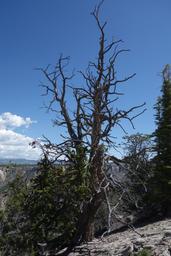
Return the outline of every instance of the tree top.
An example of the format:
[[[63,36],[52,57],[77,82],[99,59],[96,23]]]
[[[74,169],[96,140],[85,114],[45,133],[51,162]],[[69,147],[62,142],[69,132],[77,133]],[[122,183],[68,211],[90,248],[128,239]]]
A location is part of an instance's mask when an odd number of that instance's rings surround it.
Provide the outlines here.
[[[166,64],[163,70],[163,73],[162,71],[164,81],[171,81],[171,65],[170,64]]]

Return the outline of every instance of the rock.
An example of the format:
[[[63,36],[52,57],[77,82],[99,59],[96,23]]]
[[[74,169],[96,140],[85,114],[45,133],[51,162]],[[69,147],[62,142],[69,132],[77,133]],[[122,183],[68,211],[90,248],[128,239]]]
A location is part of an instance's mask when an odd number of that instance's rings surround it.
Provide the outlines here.
[[[142,244],[146,241],[142,238],[137,238],[137,240],[133,243],[136,245],[144,245]]]
[[[5,171],[1,170],[0,171],[0,182],[4,182],[6,177],[6,175]]]
[[[131,245],[126,246],[126,248],[122,248],[121,253],[120,251],[120,255],[125,256],[130,256],[133,251],[133,244],[129,244]]]
[[[153,251],[155,249],[155,245],[151,244],[143,246],[143,248],[149,250],[149,251]]]
[[[171,230],[166,230],[164,236],[167,237],[171,237]]]
[[[150,251],[151,255],[160,256],[171,256],[171,220],[167,219],[167,220],[160,221],[138,228],[134,230],[129,229],[123,232],[119,232],[105,237],[104,236],[102,241],[102,239],[96,239],[90,243],[80,246],[83,248],[87,248],[90,253],[89,255],[94,256],[103,256],[107,255],[114,256],[130,256],[132,252],[132,254],[142,250],[142,249],[146,249]],[[82,253],[71,253],[70,256],[85,256],[85,253],[81,254]]]

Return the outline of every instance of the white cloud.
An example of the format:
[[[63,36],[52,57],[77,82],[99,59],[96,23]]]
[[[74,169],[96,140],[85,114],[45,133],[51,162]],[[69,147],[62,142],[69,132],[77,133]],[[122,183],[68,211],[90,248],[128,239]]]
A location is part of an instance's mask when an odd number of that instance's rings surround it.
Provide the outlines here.
[[[32,121],[30,117],[23,118],[23,117],[13,114],[9,112],[5,112],[0,115],[0,129],[7,128],[17,128],[23,126],[27,127],[27,128],[33,123],[35,123],[35,121]]]
[[[23,126],[28,127],[33,123],[34,123],[31,119],[30,117],[24,118],[20,116],[16,115],[13,114],[9,112],[6,112],[0,115],[0,158],[18,158],[33,159],[38,159],[40,156],[40,151],[37,147],[33,149],[30,145],[30,143],[34,141],[34,139],[25,135],[19,133],[14,131],[15,128],[18,128]]]

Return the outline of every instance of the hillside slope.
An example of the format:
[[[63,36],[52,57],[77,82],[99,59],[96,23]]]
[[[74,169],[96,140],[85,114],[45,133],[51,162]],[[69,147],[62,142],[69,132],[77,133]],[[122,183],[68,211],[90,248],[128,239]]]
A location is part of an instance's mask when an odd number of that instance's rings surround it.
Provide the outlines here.
[[[96,239],[86,245],[83,245],[75,249],[75,252],[71,253],[70,256],[86,255],[95,256],[129,256],[136,255],[140,250],[145,249],[149,250],[152,253],[149,255],[160,256],[171,256],[171,218],[166,220],[160,221],[138,228],[134,230],[129,229],[129,230],[122,232],[113,234],[105,237],[101,239]]]

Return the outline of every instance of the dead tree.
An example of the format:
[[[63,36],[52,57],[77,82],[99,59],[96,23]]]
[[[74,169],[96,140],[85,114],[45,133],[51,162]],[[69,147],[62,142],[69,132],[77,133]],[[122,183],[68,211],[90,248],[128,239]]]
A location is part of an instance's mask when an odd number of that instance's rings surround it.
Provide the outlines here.
[[[78,221],[78,231],[73,238],[69,247],[62,255],[67,255],[75,245],[82,241],[90,241],[93,237],[93,224],[95,215],[106,195],[104,192],[109,188],[110,182],[105,173],[105,163],[104,150],[113,144],[113,139],[111,133],[114,127],[119,126],[124,132],[125,130],[122,124],[122,120],[127,120],[133,126],[133,120],[144,112],[143,104],[132,107],[126,110],[116,108],[117,101],[122,94],[118,89],[121,84],[133,78],[135,74],[130,75],[122,79],[118,79],[116,74],[115,65],[118,58],[122,53],[129,52],[125,49],[120,49],[121,40],[114,40],[108,43],[105,36],[105,32],[106,22],[102,23],[99,18],[99,12],[103,1],[96,7],[92,13],[97,25],[100,34],[99,39],[99,47],[97,61],[90,62],[85,72],[79,71],[85,83],[86,84],[79,86],[71,86],[71,81],[75,74],[67,75],[66,68],[69,63],[69,58],[61,56],[53,70],[51,71],[49,65],[46,69],[41,69],[47,80],[47,84],[42,84],[45,90],[44,95],[50,96],[50,101],[47,109],[56,114],[55,125],[64,127],[65,131],[67,132],[67,136],[62,135],[63,141],[59,144],[54,144],[46,139],[45,150],[49,156],[53,156],[54,160],[64,159],[70,163],[74,163],[71,154],[80,154],[80,148],[86,149],[86,155],[89,168],[91,187],[91,196],[89,201],[83,204]],[[68,91],[72,91],[75,105],[75,112],[69,110],[67,99]]]

